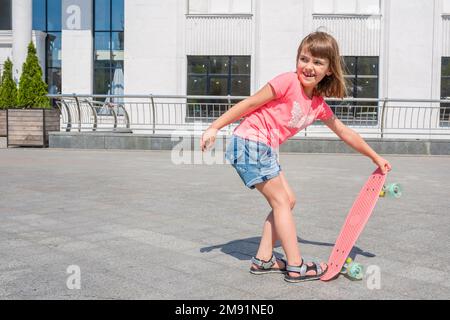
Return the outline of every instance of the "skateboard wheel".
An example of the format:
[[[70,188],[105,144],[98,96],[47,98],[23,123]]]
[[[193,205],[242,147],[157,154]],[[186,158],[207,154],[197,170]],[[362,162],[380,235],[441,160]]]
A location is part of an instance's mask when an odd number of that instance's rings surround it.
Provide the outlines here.
[[[347,275],[352,279],[357,280],[361,280],[363,277],[363,271],[364,269],[362,265],[358,263],[353,263],[348,270]]]
[[[389,197],[398,198],[400,198],[402,194],[402,189],[400,185],[396,183],[391,183],[393,184],[388,184],[386,187],[386,193],[387,193]]]

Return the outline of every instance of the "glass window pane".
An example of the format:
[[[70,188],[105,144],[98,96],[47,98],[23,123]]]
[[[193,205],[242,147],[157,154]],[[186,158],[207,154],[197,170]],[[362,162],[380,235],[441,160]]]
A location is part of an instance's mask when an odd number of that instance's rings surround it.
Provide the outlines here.
[[[450,57],[442,57],[442,63],[441,72],[442,76],[450,76]]]
[[[357,62],[357,74],[360,75],[378,75],[378,57],[358,57]]]
[[[48,68],[47,71],[47,76],[48,92],[51,94],[56,94],[61,93],[61,69],[57,68]]]
[[[112,51],[113,49],[112,55],[112,59],[115,60],[124,60],[124,32],[112,32]]]
[[[61,31],[61,21],[62,17],[61,10],[62,10],[61,5],[61,0],[47,0],[47,11],[48,9],[47,15],[48,19],[47,23],[47,27],[48,31]]]
[[[209,89],[208,95],[211,95],[224,96],[228,95],[228,79],[224,77],[211,77],[209,83],[210,86]]]
[[[344,74],[349,75],[355,75],[356,73],[356,57],[343,57],[344,67]]]
[[[124,0],[112,0],[112,30],[117,31],[123,31],[124,29]]]
[[[250,61],[250,57],[232,57],[231,62],[232,66],[231,67],[231,73],[233,74],[250,75],[250,70],[251,66]]]
[[[51,68],[54,67],[61,68],[61,34],[62,33],[58,32],[57,33],[53,32],[54,33],[48,33],[47,38],[47,67]]]
[[[229,61],[229,57],[219,56],[212,57],[210,57],[210,74],[219,74],[228,75]]]
[[[95,37],[94,41],[95,51],[94,59],[97,60],[110,60],[110,33],[108,32],[95,32]]]
[[[111,61],[109,60],[96,60],[98,61],[94,61],[94,68],[97,69],[104,68],[108,69],[111,68]]]
[[[450,99],[450,78],[442,78],[441,81],[441,98],[444,99]],[[450,105],[449,106],[450,108]]]
[[[109,31],[111,27],[110,26],[110,0],[95,0],[95,18],[94,16],[95,21],[94,23],[95,27],[95,31]]]
[[[358,79],[357,78],[356,93],[356,97],[361,98],[378,98],[378,79],[373,79],[362,78]]]
[[[250,94],[250,77],[246,76],[233,76],[231,79],[231,90],[230,95],[233,96],[249,96]]]
[[[450,127],[450,108],[448,103],[441,103],[440,116],[440,126]]]
[[[117,61],[112,64],[112,68],[111,72],[112,76],[112,89],[111,94],[119,95],[123,95],[124,93],[124,81],[123,62],[121,61]]]
[[[12,13],[11,0],[0,0],[0,30],[12,30]]]
[[[188,78],[187,87],[187,95],[205,95],[206,93],[206,77],[193,76],[189,76]]]
[[[112,45],[111,49],[114,50],[124,50],[124,32],[112,32],[111,34],[112,38],[112,42],[111,45]]]
[[[32,15],[32,25],[33,25],[32,29],[34,30],[38,30],[43,31],[46,29],[45,24],[46,15],[45,14],[45,0],[33,0]]]
[[[356,79],[353,77],[345,77],[346,83],[347,93],[347,97],[355,97],[355,85]]]
[[[190,56],[189,58],[188,56],[188,74],[207,74],[208,58],[206,57]]]
[[[94,94],[107,94],[109,93],[110,83],[111,83],[110,76],[110,69],[100,68],[95,68],[94,71]]]

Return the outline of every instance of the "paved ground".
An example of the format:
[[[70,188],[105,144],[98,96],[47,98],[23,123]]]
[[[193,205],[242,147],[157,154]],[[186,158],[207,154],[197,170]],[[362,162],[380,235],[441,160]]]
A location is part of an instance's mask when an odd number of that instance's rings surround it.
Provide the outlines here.
[[[333,299],[450,299],[450,214],[450,157],[430,157],[388,156],[394,168],[388,179],[402,184],[405,190],[401,200],[380,200],[372,217],[358,242],[353,253],[357,261],[372,269],[364,281],[353,282],[343,277],[329,283],[313,282],[298,284],[287,284],[280,275],[255,276],[248,273],[251,255],[256,251],[263,222],[270,208],[259,193],[245,188],[231,167],[226,165],[175,165],[168,151],[123,151],[12,148],[0,150],[0,299]],[[281,154],[281,164],[297,196],[298,204],[295,210],[300,246],[304,255],[326,260],[352,202],[373,167],[368,159],[355,155]],[[81,289],[68,289],[76,285],[77,267],[81,275]],[[280,246],[275,251],[282,253]]]

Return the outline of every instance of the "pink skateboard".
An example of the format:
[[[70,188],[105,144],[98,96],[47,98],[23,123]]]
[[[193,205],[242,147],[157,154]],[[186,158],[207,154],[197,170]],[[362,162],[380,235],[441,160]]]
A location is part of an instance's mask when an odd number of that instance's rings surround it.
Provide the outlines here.
[[[322,281],[329,281],[336,277],[340,272],[355,243],[365,226],[374,208],[384,184],[386,177],[387,176],[382,174],[379,168],[373,172],[361,190],[348,215],[328,261],[328,270],[321,278]]]

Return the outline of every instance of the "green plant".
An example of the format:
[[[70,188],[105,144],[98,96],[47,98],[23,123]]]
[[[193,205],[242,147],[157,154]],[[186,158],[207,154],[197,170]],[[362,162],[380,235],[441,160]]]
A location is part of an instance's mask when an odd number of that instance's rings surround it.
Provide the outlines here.
[[[2,80],[0,84],[0,109],[5,109],[16,106],[17,102],[17,88],[16,84],[13,79],[12,75],[12,71],[13,65],[10,59],[8,57],[4,64],[4,68],[3,73],[1,78]]]
[[[39,64],[35,46],[32,41],[29,43],[27,57],[22,69],[22,73],[20,77],[17,102],[19,107],[26,108],[50,108],[50,99],[46,96],[48,92],[48,86],[42,79],[42,70]]]

